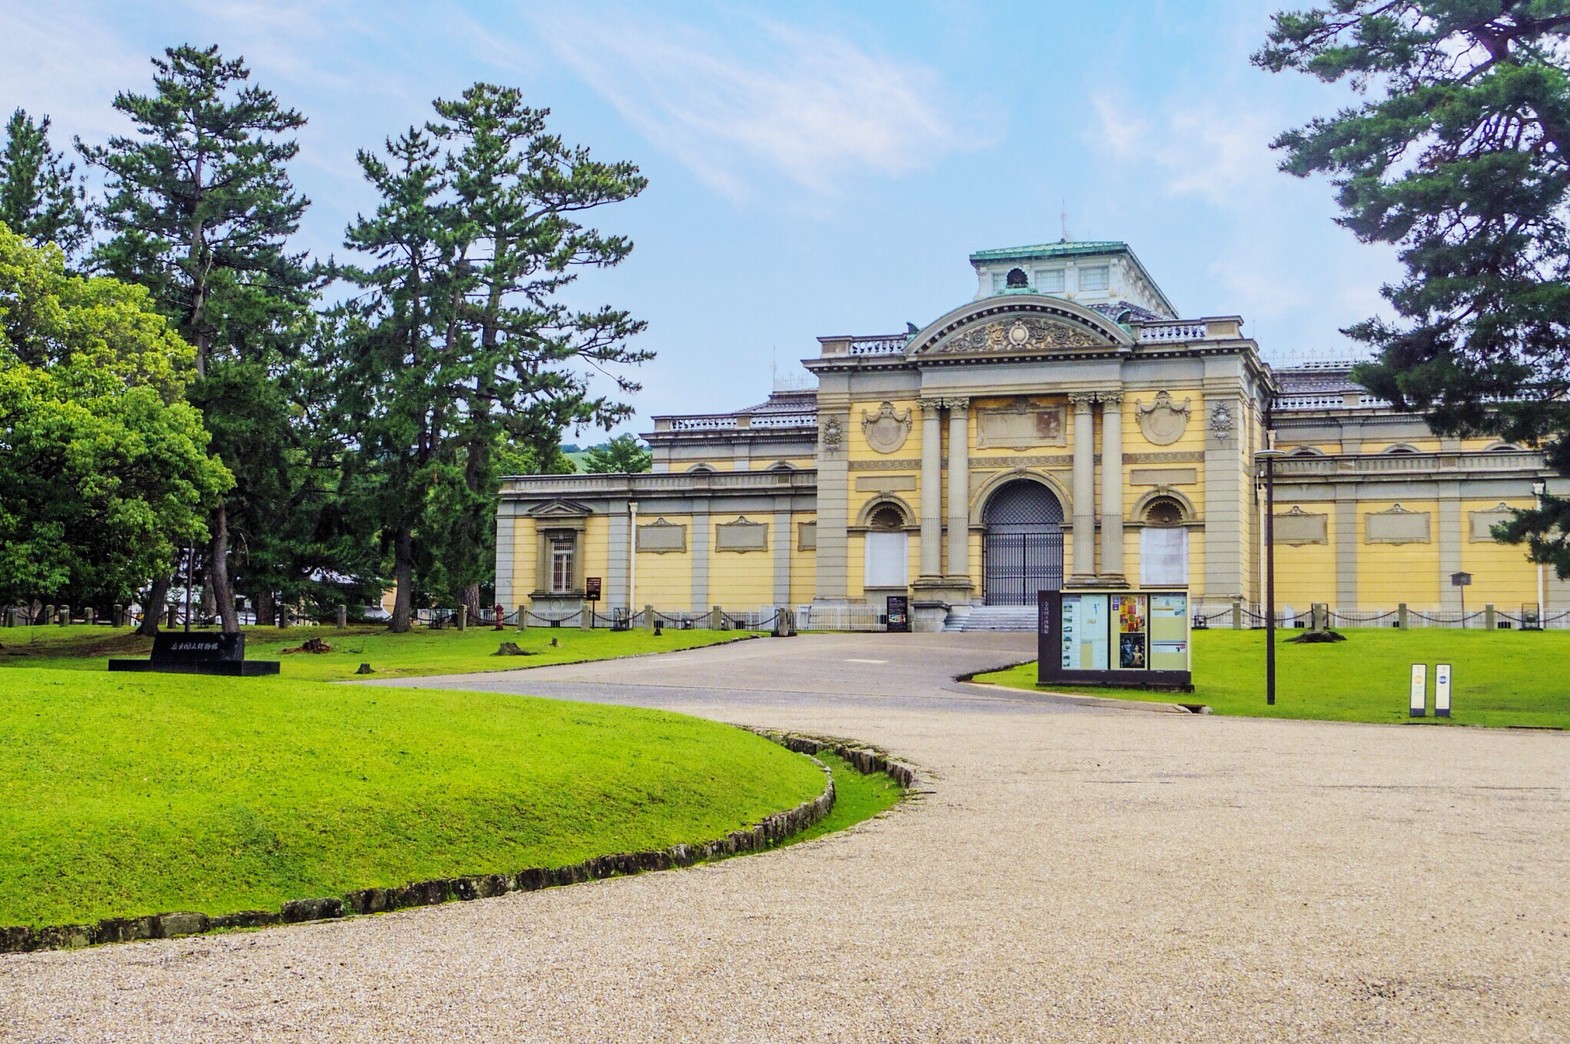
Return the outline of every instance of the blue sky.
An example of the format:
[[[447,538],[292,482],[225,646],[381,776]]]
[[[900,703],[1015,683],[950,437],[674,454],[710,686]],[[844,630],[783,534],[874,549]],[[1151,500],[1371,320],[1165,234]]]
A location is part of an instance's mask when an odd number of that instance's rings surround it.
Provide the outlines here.
[[[1269,361],[1348,357],[1354,350],[1338,330],[1381,309],[1378,287],[1398,273],[1391,251],[1360,244],[1336,225],[1329,184],[1281,175],[1267,143],[1279,131],[1348,103],[1346,91],[1295,75],[1269,76],[1247,64],[1279,3],[1256,0],[828,3],[406,3],[207,0],[118,3],[59,0],[49,5],[9,5],[0,18],[0,106],[53,116],[56,147],[127,130],[109,103],[117,90],[150,90],[149,56],[174,43],[219,44],[225,56],[244,56],[256,81],[310,118],[292,176],[313,202],[298,245],[317,254],[339,253],[345,223],[374,204],[353,153],[430,116],[429,103],[481,79],[520,86],[531,104],[553,109],[552,129],[603,158],[635,161],[651,181],[642,198],[598,214],[600,227],[631,235],[638,247],[622,267],[586,275],[572,291],[575,302],[624,306],[650,324],[640,341],[659,356],[640,370],[639,416],[623,430],[646,431],[651,414],[735,409],[765,398],[773,375],[802,375],[797,360],[816,354],[818,335],[890,333],[927,322],[972,297],[971,250],[1059,240],[1065,222],[1071,238],[1126,240],[1185,317],[1239,313]]]

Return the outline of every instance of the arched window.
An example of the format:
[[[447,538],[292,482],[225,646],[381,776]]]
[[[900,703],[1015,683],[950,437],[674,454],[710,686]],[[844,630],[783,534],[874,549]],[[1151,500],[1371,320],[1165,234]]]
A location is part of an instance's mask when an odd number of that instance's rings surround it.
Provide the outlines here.
[[[868,517],[869,530],[865,538],[864,584],[865,588],[904,588],[908,581],[908,535],[904,529],[906,521],[904,513],[896,504],[882,504],[874,509]]]
[[[1019,268],[1013,268],[1007,273],[1006,282],[1007,289],[1021,289],[1028,288],[1029,284],[1029,279],[1025,271]]]
[[[1188,530],[1184,525],[1186,514],[1183,504],[1174,497],[1158,496],[1151,500],[1144,510],[1144,527],[1141,531],[1140,568],[1142,585],[1155,586],[1170,584],[1186,584],[1188,580]]]
[[[698,464],[688,469],[688,474],[714,474],[716,469],[709,465],[705,464]]]
[[[1402,444],[1389,447],[1382,452],[1387,455],[1407,455],[1416,454],[1419,452],[1415,447],[1408,445]]]

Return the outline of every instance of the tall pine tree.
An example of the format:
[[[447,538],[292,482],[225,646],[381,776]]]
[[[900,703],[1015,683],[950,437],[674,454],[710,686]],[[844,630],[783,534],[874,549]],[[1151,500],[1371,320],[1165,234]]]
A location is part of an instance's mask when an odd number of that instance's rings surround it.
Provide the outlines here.
[[[35,122],[23,109],[16,109],[6,124],[4,145],[0,149],[0,223],[36,247],[54,243],[70,259],[82,249],[91,234],[91,225],[85,210],[85,187],[74,166],[50,146],[48,136],[51,121],[48,115]]]
[[[1330,174],[1343,215],[1338,221],[1364,241],[1395,244],[1406,270],[1403,280],[1382,290],[1399,318],[1392,323],[1371,318],[1344,331],[1377,351],[1377,361],[1357,368],[1359,381],[1403,408],[1425,412],[1436,430],[1453,434],[1488,433],[1542,449],[1550,468],[1570,476],[1570,61],[1570,4],[1562,0],[1337,0],[1322,8],[1277,14],[1267,43],[1253,60],[1268,71],[1299,70],[1329,82],[1347,81],[1360,99],[1356,104],[1281,135],[1273,145],[1285,153],[1282,169],[1299,176]],[[1570,500],[1549,497],[1543,509],[1520,513],[1505,536],[1528,542],[1533,560],[1554,563],[1561,577],[1570,577]]]
[[[306,123],[298,112],[281,107],[273,93],[248,83],[250,73],[241,59],[225,60],[215,47],[180,46],[155,59],[154,92],[148,95],[120,92],[113,106],[133,121],[136,137],[114,136],[105,146],[83,147],[83,155],[106,172],[106,198],[97,212],[111,238],[94,253],[97,264],[108,273],[146,286],[196,351],[197,382],[191,388],[191,400],[202,408],[217,451],[236,474],[236,492],[214,509],[207,576],[224,630],[238,627],[229,556],[233,518],[250,506],[276,503],[266,471],[276,467],[288,436],[274,382],[280,365],[295,346],[300,316],[313,299],[313,278],[302,256],[285,249],[309,201],[294,190],[285,168],[299,148],[291,135]],[[163,591],[157,583],[151,600],[161,602]]]

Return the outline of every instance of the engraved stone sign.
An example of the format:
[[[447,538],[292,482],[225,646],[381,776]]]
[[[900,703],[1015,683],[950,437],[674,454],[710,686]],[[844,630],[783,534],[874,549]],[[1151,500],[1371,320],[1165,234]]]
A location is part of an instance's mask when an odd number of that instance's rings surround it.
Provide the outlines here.
[[[1277,541],[1294,546],[1309,544],[1327,544],[1327,516],[1323,514],[1312,514],[1304,512],[1301,507],[1295,506],[1285,513],[1274,516],[1274,536]]]
[[[740,515],[736,521],[718,524],[715,528],[716,533],[715,550],[720,551],[744,552],[768,550],[768,524],[752,522]]]
[[[1365,524],[1365,544],[1386,543],[1390,544],[1425,543],[1430,541],[1429,512],[1415,512],[1396,504],[1385,511],[1367,514]]]
[[[660,516],[655,522],[638,526],[637,539],[637,551],[660,554],[686,551],[686,526],[669,522]]]

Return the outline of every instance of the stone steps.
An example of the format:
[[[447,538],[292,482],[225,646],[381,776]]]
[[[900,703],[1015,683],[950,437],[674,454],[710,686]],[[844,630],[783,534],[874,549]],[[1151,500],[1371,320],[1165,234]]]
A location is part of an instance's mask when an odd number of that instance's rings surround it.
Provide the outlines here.
[[[975,606],[968,613],[961,615],[950,611],[943,630],[953,632],[992,631],[1017,632],[1034,632],[1037,621],[1037,609],[1033,606]]]

